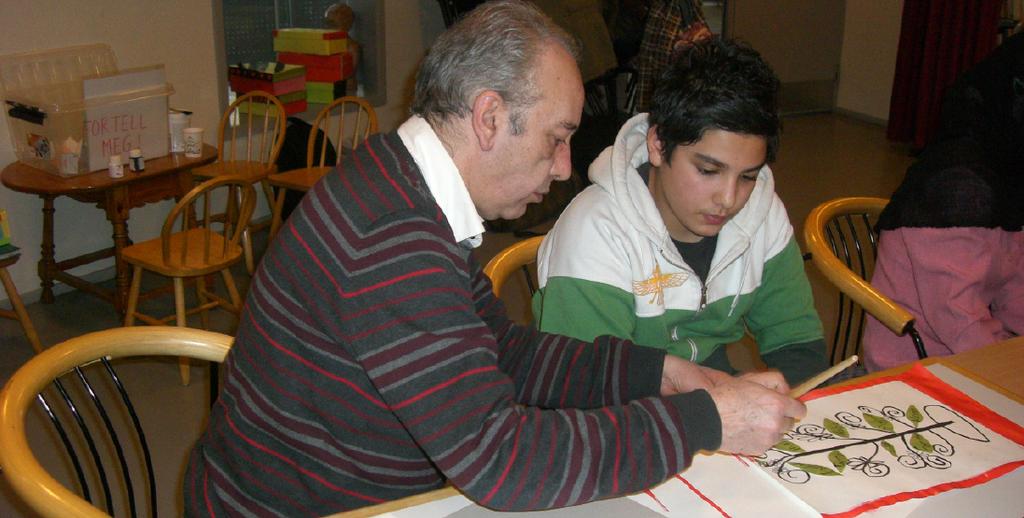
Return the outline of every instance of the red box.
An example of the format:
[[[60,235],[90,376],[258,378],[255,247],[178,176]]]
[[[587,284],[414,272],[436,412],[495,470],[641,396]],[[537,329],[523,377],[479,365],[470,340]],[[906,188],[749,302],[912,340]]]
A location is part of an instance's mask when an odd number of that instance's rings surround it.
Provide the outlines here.
[[[333,82],[349,78],[354,72],[354,59],[352,53],[347,51],[339,54],[323,55],[306,54],[293,52],[281,52],[276,55],[279,62],[304,66],[306,70],[306,77],[308,81],[323,82]]]
[[[249,77],[235,76],[229,76],[229,83],[232,89],[238,93],[245,93],[256,90],[262,90],[278,96],[291,92],[305,89],[306,85],[306,76],[292,78],[281,81],[269,81],[257,79]]]
[[[291,115],[304,112],[308,109],[308,104],[306,99],[296,101],[292,102],[283,104],[286,115]]]

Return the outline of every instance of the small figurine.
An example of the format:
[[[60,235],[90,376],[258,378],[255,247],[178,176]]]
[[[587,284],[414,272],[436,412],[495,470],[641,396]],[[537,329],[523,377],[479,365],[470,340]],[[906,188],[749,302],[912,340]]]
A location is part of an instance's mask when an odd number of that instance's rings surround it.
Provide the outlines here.
[[[328,7],[324,15],[324,22],[325,28],[346,32],[348,39],[348,49],[351,54],[353,70],[358,70],[360,58],[360,46],[358,42],[352,38],[350,32],[354,22],[355,15],[353,10],[349,5],[339,2]],[[356,88],[355,81],[355,73],[350,78],[346,79],[346,91],[351,95],[355,95]]]
[[[343,3],[337,3],[328,7],[325,13],[324,18],[325,28],[348,32],[352,27],[354,20],[354,13],[351,7]]]

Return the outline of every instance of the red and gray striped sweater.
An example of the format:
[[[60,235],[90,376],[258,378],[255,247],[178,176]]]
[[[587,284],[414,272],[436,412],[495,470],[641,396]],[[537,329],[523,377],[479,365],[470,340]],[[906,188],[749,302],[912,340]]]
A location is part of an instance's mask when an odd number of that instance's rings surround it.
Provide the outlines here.
[[[713,402],[705,391],[657,398],[664,353],[605,336],[590,344],[513,324],[468,248],[455,243],[450,227],[397,133],[374,136],[310,191],[269,248],[253,280],[234,345],[225,364],[224,386],[211,414],[209,426],[192,453],[185,479],[186,515],[321,515],[373,504],[440,487],[448,480],[481,505],[504,510],[527,510],[566,506],[645,489],[686,468],[696,450],[718,448],[721,425]]]

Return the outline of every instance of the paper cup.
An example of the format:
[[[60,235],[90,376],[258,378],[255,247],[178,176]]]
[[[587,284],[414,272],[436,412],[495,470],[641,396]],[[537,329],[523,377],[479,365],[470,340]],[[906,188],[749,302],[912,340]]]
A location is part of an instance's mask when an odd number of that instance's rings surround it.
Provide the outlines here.
[[[78,174],[79,162],[79,155],[74,153],[62,153],[60,157],[59,169],[62,176],[72,176]]]
[[[203,128],[192,127],[183,129],[184,139],[184,153],[186,157],[195,158],[201,158],[203,146]]]

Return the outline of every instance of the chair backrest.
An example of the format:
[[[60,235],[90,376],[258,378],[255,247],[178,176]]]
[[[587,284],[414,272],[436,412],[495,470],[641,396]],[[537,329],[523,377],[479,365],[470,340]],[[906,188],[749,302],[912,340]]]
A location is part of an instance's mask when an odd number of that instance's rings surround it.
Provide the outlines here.
[[[524,306],[524,321],[532,320],[532,313],[530,302],[537,285],[534,272],[530,267],[536,262],[537,252],[545,236],[541,235],[528,238],[517,242],[505,248],[491,259],[484,267],[484,272],[491,280],[495,296],[500,297],[506,284],[510,279],[513,273],[519,271],[523,273],[526,289]]]
[[[198,264],[208,264],[212,261],[222,261],[229,252],[239,250],[238,243],[253,213],[256,201],[255,189],[248,180],[236,176],[226,175],[208,180],[196,186],[180,200],[176,204],[168,215],[161,230],[162,250],[162,262],[166,265],[179,265],[184,268]]]
[[[371,104],[364,98],[352,96],[345,96],[335,100],[320,111],[314,121],[307,145],[307,167],[313,167],[315,163],[321,167],[328,165],[337,165],[346,150],[354,150],[371,134],[378,132],[378,123],[375,111]],[[325,164],[329,141],[337,144],[336,160],[334,164]],[[317,129],[322,130],[326,138],[317,139]]]
[[[880,213],[888,203],[888,199],[865,197],[846,197],[828,201],[813,209],[806,219],[804,230],[805,242],[813,262],[823,274],[839,291],[837,314],[831,357],[832,364],[859,352],[866,311],[898,335],[909,334],[920,358],[925,358],[923,344],[913,326],[914,318],[912,314],[876,289],[869,282],[873,272],[877,255],[878,235],[874,228]]]
[[[218,128],[218,161],[248,161],[261,163],[268,166],[275,164],[283,142],[286,122],[286,115],[283,105],[277,97],[265,91],[252,91],[236,98],[221,117]]]
[[[157,501],[152,454],[145,436],[145,428],[131,400],[130,391],[112,365],[119,359],[146,356],[185,356],[212,362],[222,362],[233,340],[230,336],[198,329],[179,327],[122,327],[87,334],[58,344],[37,355],[15,372],[0,394],[0,465],[3,474],[16,494],[41,516],[60,516],[157,515]],[[50,444],[46,451],[56,452],[63,448],[79,486],[76,491],[62,484],[45,468],[29,444],[28,428],[33,429],[33,443],[42,435],[62,444]],[[58,433],[46,435],[40,434],[35,421],[27,422],[35,400]],[[176,495],[181,488],[169,488]]]

